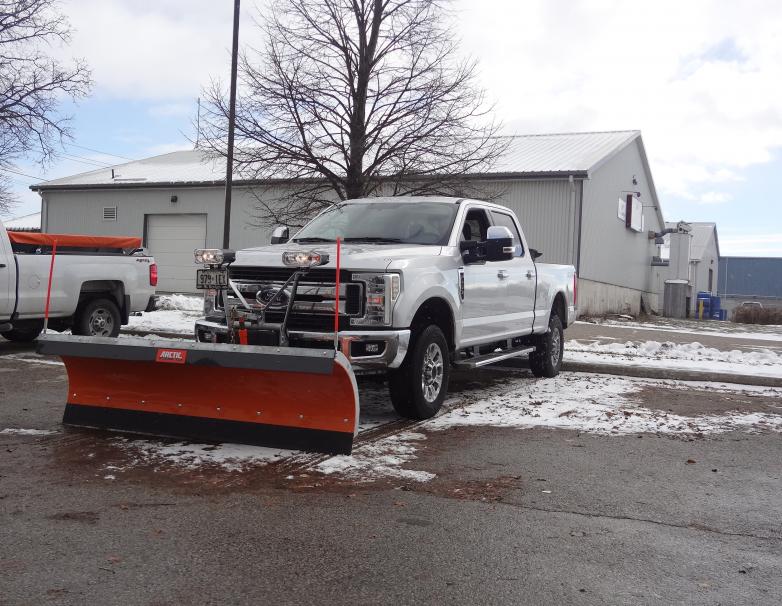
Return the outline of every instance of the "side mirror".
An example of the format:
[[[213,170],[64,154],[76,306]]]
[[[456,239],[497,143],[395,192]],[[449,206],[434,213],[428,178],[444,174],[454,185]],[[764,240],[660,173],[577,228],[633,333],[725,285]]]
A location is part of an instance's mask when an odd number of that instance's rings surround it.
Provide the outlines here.
[[[502,226],[492,226],[488,228],[486,246],[486,257],[488,261],[497,261],[510,260],[514,257],[516,249],[513,240],[513,235],[509,228]]]
[[[468,264],[484,260],[479,253],[479,242],[472,240],[468,240],[459,242],[459,246],[464,262]]]
[[[290,232],[288,226],[278,226],[273,230],[271,238],[271,244],[282,244],[287,243],[290,237]]]
[[[544,254],[543,253],[535,249],[530,248],[529,250],[532,260],[535,261],[540,257]]]

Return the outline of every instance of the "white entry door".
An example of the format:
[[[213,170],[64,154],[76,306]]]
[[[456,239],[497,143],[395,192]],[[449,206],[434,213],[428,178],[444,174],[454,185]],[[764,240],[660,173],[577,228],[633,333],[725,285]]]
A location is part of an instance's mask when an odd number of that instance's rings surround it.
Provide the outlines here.
[[[154,257],[158,268],[158,292],[196,292],[196,265],[194,261],[193,250],[206,247],[206,214],[161,214],[146,216],[146,246]]]

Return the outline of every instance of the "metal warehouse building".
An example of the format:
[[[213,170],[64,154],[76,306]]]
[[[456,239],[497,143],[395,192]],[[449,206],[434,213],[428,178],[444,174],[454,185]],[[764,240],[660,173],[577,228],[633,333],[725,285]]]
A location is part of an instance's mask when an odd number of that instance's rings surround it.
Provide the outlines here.
[[[531,246],[544,252],[543,262],[574,264],[580,277],[579,306],[583,314],[638,313],[642,304],[648,309],[658,310],[658,296],[652,278],[651,261],[658,251],[650,232],[660,232],[664,224],[640,131],[605,132],[513,136],[506,154],[491,172],[470,176],[476,189],[517,212]],[[221,246],[223,226],[224,162],[197,150],[171,153],[33,185],[42,197],[42,231],[141,236],[160,266],[160,290],[192,292],[194,281],[193,248]],[[282,181],[250,181],[237,178],[233,195],[231,247],[238,248],[268,244],[271,229],[253,225],[258,196],[271,203],[296,184]]]
[[[721,297],[722,307],[730,311],[745,301],[752,301],[761,303],[765,307],[782,307],[782,258],[758,257],[720,257],[719,266],[718,293]]]

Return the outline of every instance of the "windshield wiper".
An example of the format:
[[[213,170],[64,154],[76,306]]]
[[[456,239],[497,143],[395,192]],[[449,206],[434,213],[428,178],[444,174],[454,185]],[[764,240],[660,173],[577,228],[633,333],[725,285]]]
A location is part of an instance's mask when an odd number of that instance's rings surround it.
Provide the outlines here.
[[[311,243],[332,243],[336,241],[328,238],[318,237],[303,237],[301,238],[295,238],[292,242]]]
[[[398,243],[404,243],[401,239],[396,238],[376,237],[347,237],[342,241],[347,242],[353,242],[376,243],[387,243],[391,244]]]

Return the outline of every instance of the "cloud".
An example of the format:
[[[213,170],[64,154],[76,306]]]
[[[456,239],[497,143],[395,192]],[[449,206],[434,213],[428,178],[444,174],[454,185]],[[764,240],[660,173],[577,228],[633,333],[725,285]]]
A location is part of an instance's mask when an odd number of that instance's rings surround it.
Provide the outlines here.
[[[461,0],[458,22],[467,49],[480,60],[481,78],[509,130],[520,132],[641,128],[658,188],[662,193],[693,199],[710,184],[740,179],[744,168],[769,161],[774,151],[782,147],[782,78],[778,77],[782,56],[782,11],[776,1],[764,0],[716,4],[707,0],[627,2],[616,0],[532,0],[521,4],[513,0],[494,0],[489,11],[485,3]]]
[[[724,256],[782,256],[782,232],[778,233],[773,233],[731,236],[719,235],[720,245],[720,253]]]
[[[61,52],[86,58],[93,70],[97,95],[127,99],[161,100],[197,97],[202,86],[207,85],[211,78],[227,78],[230,71],[230,53],[233,3],[207,0],[159,0],[154,3],[140,0],[67,0],[61,4],[75,30],[71,46]],[[240,37],[241,42],[257,42],[258,33],[251,20],[257,10],[249,3],[242,11]]]
[[[195,115],[197,111],[197,106],[195,101],[192,103],[186,103],[176,102],[154,105],[149,108],[146,112],[151,116],[157,118],[182,117],[186,117]]]
[[[728,202],[732,200],[733,196],[725,192],[709,191],[701,194],[697,197],[697,202],[700,204],[719,204]]]
[[[782,11],[777,0],[751,0],[735,3],[700,0],[645,0],[637,2],[618,0],[455,0],[455,33],[463,38],[463,52],[479,60],[480,79],[508,131],[523,133],[641,128],[664,209],[669,199],[717,203],[710,193],[720,184],[741,181],[748,167],[769,161],[782,146],[782,35]],[[149,114],[153,118],[182,118],[195,113],[195,99],[212,78],[228,78],[232,2],[161,0],[64,0],[62,6],[76,30],[71,47],[61,52],[86,57],[94,71],[96,97],[151,102]],[[257,8],[247,1],[242,7],[240,43],[258,46],[263,39],[254,22]]]

